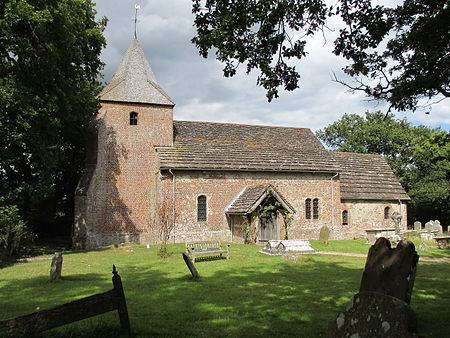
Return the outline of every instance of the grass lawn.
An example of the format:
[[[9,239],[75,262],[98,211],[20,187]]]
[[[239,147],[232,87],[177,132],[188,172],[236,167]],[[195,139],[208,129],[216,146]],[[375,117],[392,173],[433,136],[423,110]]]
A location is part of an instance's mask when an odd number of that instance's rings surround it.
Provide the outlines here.
[[[258,246],[231,244],[231,260],[199,261],[196,266],[201,276],[199,281],[191,281],[189,272],[182,259],[183,245],[177,244],[168,246],[172,255],[166,259],[157,258],[155,247],[148,249],[143,246],[129,245],[77,253],[65,253],[63,265],[63,279],[55,282],[49,282],[50,260],[40,260],[17,264],[0,269],[0,319],[21,315],[107,290],[112,289],[111,276],[112,263],[117,266],[123,282],[132,329],[137,336],[192,337],[270,337],[325,337],[329,320],[334,319],[350,298],[358,290],[365,258],[317,255],[302,256],[295,263],[280,257],[258,254]],[[427,337],[444,337],[448,335],[448,318],[450,263],[420,263],[418,270],[411,304],[419,319],[419,333]],[[45,332],[44,336],[84,337],[93,336],[117,336],[118,321],[116,312],[106,314]],[[336,251],[343,251],[340,244],[333,241],[328,246],[336,246]],[[355,250],[353,241],[347,241],[351,250]]]
[[[367,254],[370,247],[370,245],[366,244],[366,239],[358,239],[354,240],[334,240],[330,241],[327,245],[323,244],[318,240],[309,240],[314,249],[321,251],[343,252]],[[436,246],[436,242],[423,241],[417,236],[410,236],[408,239],[413,242],[418,253],[420,257],[439,258],[450,258],[450,249],[438,249]],[[424,243],[428,248],[425,250],[420,250],[420,243]]]

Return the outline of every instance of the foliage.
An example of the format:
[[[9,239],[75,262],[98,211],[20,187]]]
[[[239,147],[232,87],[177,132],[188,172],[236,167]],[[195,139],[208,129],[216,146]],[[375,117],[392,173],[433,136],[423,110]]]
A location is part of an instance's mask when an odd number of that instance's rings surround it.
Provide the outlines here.
[[[175,229],[176,225],[176,221],[178,214],[173,205],[165,196],[159,204],[157,208],[156,217],[152,223],[152,227],[156,233],[160,245],[158,251],[158,256],[162,258],[166,258],[169,256],[169,252],[167,250],[167,245]]]
[[[3,268],[0,280],[0,319],[13,317],[49,307],[111,289],[111,268],[114,261],[122,278],[132,329],[136,336],[177,337],[181,336],[206,337],[232,336],[237,337],[299,337],[326,337],[328,323],[344,308],[352,295],[358,291],[365,260],[364,258],[323,255],[313,255],[313,261],[293,262],[280,257],[269,256],[258,253],[260,247],[253,245],[233,244],[230,260],[215,260],[199,262],[196,266],[203,279],[192,283],[189,272],[180,255],[184,250],[184,244],[168,244],[169,251],[177,253],[164,260],[158,259],[156,250],[134,245],[116,248],[112,247],[65,255],[62,280],[49,286],[48,275],[50,260],[37,260]],[[446,301],[450,296],[450,291],[447,286],[450,267],[448,263],[429,263],[419,262],[411,304],[419,319],[420,335],[428,337],[446,337],[448,332],[448,305]],[[43,333],[44,337],[88,337],[109,335],[100,329],[104,327],[111,328],[109,336],[116,336],[119,325],[116,313],[112,312]],[[349,246],[356,241],[342,241],[342,247]]]
[[[9,0],[0,2],[0,109],[2,113],[0,117],[0,195],[9,196],[10,203],[18,206],[20,214],[37,230],[41,232],[51,227],[68,229],[73,217],[73,195],[83,165],[86,130],[90,120],[97,109],[96,94],[100,86],[97,78],[102,67],[99,56],[105,42],[102,33],[107,19],[96,20],[92,2],[88,0]]]
[[[414,165],[409,174],[410,188],[408,192],[412,199],[411,204],[413,208],[413,217],[423,222],[427,222],[431,219],[438,219],[445,225],[450,224],[450,134],[443,131],[436,131],[431,134],[422,142],[414,147],[413,152]]]
[[[18,256],[27,250],[33,238],[33,234],[27,228],[25,223],[19,215],[17,206],[7,205],[5,206],[0,206],[0,259],[9,258],[14,256]]]
[[[247,214],[242,216],[241,230],[243,231],[244,244],[248,244],[252,243],[253,232],[252,229],[252,225],[257,216],[256,216],[255,212],[251,214]]]
[[[289,230],[294,218],[293,215],[287,212],[283,209],[284,212],[281,213],[284,219],[284,226],[285,230],[284,239],[287,240],[289,239]]]
[[[445,223],[450,222],[449,201],[449,179],[450,175],[449,164],[449,134],[439,129],[431,129],[424,126],[414,126],[405,120],[398,120],[391,114],[386,115],[380,112],[371,113],[367,112],[364,117],[354,114],[349,115],[345,114],[341,119],[320,130],[315,134],[328,146],[333,150],[349,152],[379,154],[384,156],[405,189],[412,199],[409,217],[411,221],[419,220],[425,222],[431,219],[438,219]]]
[[[413,126],[403,118],[403,120],[395,119],[393,114],[385,114],[379,111],[373,113],[367,112],[362,116],[355,114],[344,114],[341,119],[316,132],[317,137],[333,150],[344,152],[349,152],[373,154],[379,154],[384,156],[397,176],[400,178],[402,184],[407,183],[404,179],[406,174],[411,164],[413,147],[434,131],[424,126]]]
[[[447,98],[450,94],[449,83],[450,65],[448,23],[450,19],[450,8],[447,0],[405,0],[394,5],[373,5],[371,0],[340,0],[328,8],[326,0],[243,0],[239,1],[193,0],[193,9],[197,34],[192,40],[203,57],[207,57],[210,50],[215,50],[216,59],[225,64],[223,71],[226,77],[234,76],[239,65],[245,63],[247,74],[256,68],[261,72],[256,83],[265,88],[269,102],[278,95],[279,86],[289,91],[298,88],[299,75],[291,60],[306,57],[306,42],[308,38],[328,27],[329,22],[338,18],[344,23],[335,42],[334,53],[350,61],[350,65],[343,70],[357,80],[357,86],[348,86],[354,90],[364,91],[366,95],[375,100],[386,100],[391,107],[399,110],[416,109],[420,97],[432,98],[439,94]]]

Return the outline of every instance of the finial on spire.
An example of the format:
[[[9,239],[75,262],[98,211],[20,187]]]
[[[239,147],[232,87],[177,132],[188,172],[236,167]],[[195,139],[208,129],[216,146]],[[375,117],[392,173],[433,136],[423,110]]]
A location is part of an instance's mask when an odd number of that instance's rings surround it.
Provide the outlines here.
[[[135,5],[135,16],[134,20],[135,24],[134,34],[134,38],[137,39],[137,12],[139,8],[140,10],[140,5],[136,4]]]

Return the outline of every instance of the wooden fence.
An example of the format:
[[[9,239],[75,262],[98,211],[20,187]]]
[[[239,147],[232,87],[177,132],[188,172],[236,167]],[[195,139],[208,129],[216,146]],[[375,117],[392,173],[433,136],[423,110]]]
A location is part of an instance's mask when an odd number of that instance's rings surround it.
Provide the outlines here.
[[[120,322],[121,330],[126,334],[131,335],[130,325],[126,303],[121,278],[117,272],[116,268],[113,264],[113,278],[112,276],[113,289],[108,291],[90,296],[57,306],[50,308],[38,311],[22,316],[8,319],[0,321],[0,336],[11,336],[24,335],[41,332],[46,330],[112,311],[117,310]]]

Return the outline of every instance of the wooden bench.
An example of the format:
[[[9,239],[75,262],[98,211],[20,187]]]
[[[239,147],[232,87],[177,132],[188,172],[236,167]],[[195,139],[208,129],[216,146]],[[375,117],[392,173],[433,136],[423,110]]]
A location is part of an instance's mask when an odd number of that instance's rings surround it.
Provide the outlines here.
[[[195,262],[196,257],[209,256],[209,257],[213,256],[217,256],[224,257],[225,254],[227,259],[229,259],[229,243],[226,249],[224,249],[219,241],[199,241],[197,242],[185,242],[186,249],[186,253],[193,262]]]

